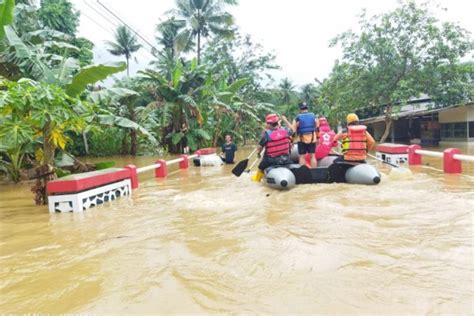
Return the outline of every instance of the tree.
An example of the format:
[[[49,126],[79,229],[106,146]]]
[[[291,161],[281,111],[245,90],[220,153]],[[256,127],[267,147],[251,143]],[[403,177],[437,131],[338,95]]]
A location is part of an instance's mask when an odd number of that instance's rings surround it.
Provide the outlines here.
[[[79,19],[80,13],[74,9],[72,3],[67,0],[41,0],[41,6],[38,12],[39,18],[43,25],[50,28],[64,33],[74,37],[76,33],[77,29],[79,25]]]
[[[224,7],[225,3],[231,4],[235,4],[237,1],[207,0],[176,0],[177,9],[172,12],[176,17],[178,22],[184,22],[186,26],[178,35],[177,40],[177,49],[181,51],[188,46],[190,41],[195,37],[197,41],[197,61],[200,65],[201,55],[201,37],[206,38],[213,34],[228,38],[233,36],[234,31],[231,27],[234,22],[232,15],[224,11]]]
[[[140,49],[141,45],[137,43],[137,39],[135,35],[131,33],[129,29],[125,25],[121,25],[117,27],[115,35],[115,42],[106,41],[110,48],[108,51],[112,54],[118,56],[125,56],[126,60],[127,70],[127,75],[129,78],[129,60],[132,54]]]
[[[101,64],[80,68],[78,62],[74,59],[44,53],[46,47],[45,43],[64,50],[63,56],[67,56],[67,52],[71,49],[78,49],[73,46],[63,42],[52,40],[35,44],[24,42],[18,36],[12,27],[9,25],[4,27],[5,33],[9,46],[9,53],[13,56],[12,59],[18,67],[21,73],[43,84],[51,85],[59,89],[63,89],[65,94],[72,98],[79,96],[89,85],[106,78],[112,74],[125,70],[124,63],[104,65]],[[51,135],[53,126],[50,124],[45,124],[42,128],[43,137],[44,159],[45,164],[54,164],[55,145],[52,138],[46,135]],[[41,40],[41,37],[37,37],[36,40]],[[39,30],[36,35],[41,34]]]
[[[284,78],[279,85],[280,91],[280,98],[283,106],[286,106],[286,113],[288,116],[291,112],[291,99],[294,94],[294,91],[295,87],[289,78]]]
[[[317,104],[317,100],[319,96],[319,93],[317,88],[311,83],[302,86],[300,95],[302,99],[303,100],[307,103],[309,107],[313,107]]]
[[[82,103],[78,100],[68,95],[60,88],[54,85],[36,82],[28,79],[22,79],[17,82],[0,81],[0,113],[0,142],[2,146],[1,151],[5,152],[10,161],[0,161],[0,166],[7,170],[15,182],[19,181],[21,164],[28,146],[38,142],[43,144],[41,155],[45,164],[54,165],[54,152],[56,148],[64,149],[68,140],[64,132],[68,130],[78,132],[85,124],[85,118],[92,109],[87,103]]]
[[[207,85],[211,83],[205,80],[206,74],[204,65],[198,66],[196,60],[191,63],[184,64],[180,61],[177,61],[172,71],[172,76],[169,80],[158,72],[148,69],[146,71],[140,72],[143,76],[143,81],[148,84],[156,100],[152,105],[158,109],[158,116],[160,120],[161,134],[161,145],[167,149],[170,153],[179,153],[183,152],[184,147],[188,146],[193,150],[197,149],[199,146],[210,139],[209,134],[202,129],[203,119],[206,103],[197,101],[202,95],[201,91],[205,90]]]
[[[333,40],[332,45],[341,44],[343,51],[342,61],[336,63],[329,80],[325,82],[323,99],[332,102],[333,109],[346,112],[368,107],[383,107],[386,127],[380,142],[386,141],[392,122],[392,114],[410,99],[425,95],[430,96],[435,105],[455,104],[464,102],[470,88],[468,84],[469,67],[460,64],[460,59],[468,53],[473,47],[469,32],[454,23],[441,23],[428,8],[427,4],[418,5],[413,1],[403,1],[394,11],[368,18],[363,13],[360,18],[360,34],[349,31],[338,36]]]

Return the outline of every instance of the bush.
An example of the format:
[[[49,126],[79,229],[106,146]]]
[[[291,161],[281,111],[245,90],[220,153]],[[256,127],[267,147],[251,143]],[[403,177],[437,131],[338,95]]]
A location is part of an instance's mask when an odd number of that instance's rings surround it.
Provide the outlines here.
[[[105,129],[98,133],[89,136],[89,151],[90,155],[95,156],[105,156],[120,155],[122,152],[122,145],[125,134],[125,130],[114,127],[110,127]]]

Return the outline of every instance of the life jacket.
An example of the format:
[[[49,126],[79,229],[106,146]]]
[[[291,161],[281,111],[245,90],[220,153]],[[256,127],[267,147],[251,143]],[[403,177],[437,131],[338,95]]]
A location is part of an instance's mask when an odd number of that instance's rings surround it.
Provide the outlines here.
[[[289,154],[290,150],[291,141],[290,140],[290,136],[287,130],[282,128],[279,128],[274,130],[266,130],[268,137],[268,141],[265,146],[266,148],[266,155],[270,157],[275,157],[287,154]]]
[[[355,125],[353,126],[348,126],[347,131],[347,135],[342,141],[342,151],[344,155],[344,160],[350,160],[354,161],[359,160],[365,160],[367,156],[367,140],[366,131],[367,127],[363,125]]]
[[[313,113],[309,112],[304,112],[306,113],[301,113],[297,115],[297,120],[299,123],[297,130],[297,135],[309,134],[315,131],[316,129],[315,119],[315,115]]]

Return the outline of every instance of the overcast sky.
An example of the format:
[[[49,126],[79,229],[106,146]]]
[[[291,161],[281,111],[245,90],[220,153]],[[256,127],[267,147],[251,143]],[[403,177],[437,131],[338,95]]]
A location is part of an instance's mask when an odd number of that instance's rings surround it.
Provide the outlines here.
[[[277,81],[287,76],[297,85],[313,82],[316,76],[320,81],[328,76],[336,59],[340,57],[340,48],[329,48],[329,40],[345,30],[357,28],[357,15],[365,8],[370,15],[386,12],[396,7],[397,0],[333,0],[329,1],[305,0],[239,0],[239,5],[230,9],[242,34],[251,34],[253,40],[262,44],[265,50],[274,53],[277,57],[277,63],[283,68],[273,74]],[[146,39],[155,46],[155,27],[159,20],[164,18],[164,13],[174,7],[174,0],[98,0],[136,30]],[[107,53],[104,40],[112,40],[114,29],[121,23],[109,14],[96,0],[71,0],[81,13],[81,22],[78,36],[84,36],[95,43],[94,56],[96,62],[122,60]],[[445,21],[459,22],[464,28],[474,34],[474,1],[458,0],[437,0],[440,6],[446,8],[446,12],[435,10],[438,18]],[[137,61],[131,61],[131,74],[146,67],[152,58],[149,46],[140,40],[143,47],[135,56]]]

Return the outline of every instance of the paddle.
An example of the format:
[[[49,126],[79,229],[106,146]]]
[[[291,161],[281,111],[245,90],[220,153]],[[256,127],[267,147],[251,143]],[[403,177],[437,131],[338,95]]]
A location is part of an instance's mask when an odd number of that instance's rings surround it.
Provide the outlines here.
[[[249,160],[253,155],[256,152],[257,148],[255,148],[250,154],[247,158],[239,162],[232,170],[232,172],[235,176],[240,177],[240,176],[246,169],[248,165]]]
[[[253,167],[260,159],[258,156],[246,171],[245,169],[245,172],[249,173]],[[263,149],[261,153],[262,154],[263,154],[265,149]]]

